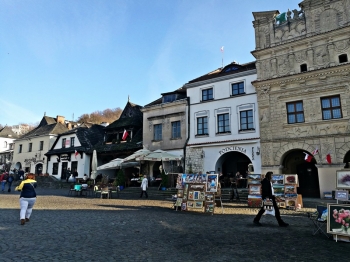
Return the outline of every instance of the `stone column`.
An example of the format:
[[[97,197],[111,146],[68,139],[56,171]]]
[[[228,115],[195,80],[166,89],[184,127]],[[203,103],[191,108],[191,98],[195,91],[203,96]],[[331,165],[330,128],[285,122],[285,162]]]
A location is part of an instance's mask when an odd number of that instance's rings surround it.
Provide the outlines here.
[[[289,66],[290,74],[294,74],[295,72],[295,56],[292,48],[290,48],[288,56]]]
[[[328,42],[327,48],[329,56],[329,65],[331,66],[335,66],[336,57],[335,56],[335,48],[333,43],[331,39]]]
[[[307,63],[308,71],[314,69],[314,52],[312,48],[312,43],[309,42],[307,50]]]

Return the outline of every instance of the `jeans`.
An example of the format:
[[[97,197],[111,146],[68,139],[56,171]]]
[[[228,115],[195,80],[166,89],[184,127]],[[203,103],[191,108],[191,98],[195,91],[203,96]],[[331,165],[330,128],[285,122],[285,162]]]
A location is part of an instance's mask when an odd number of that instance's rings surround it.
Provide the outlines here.
[[[5,186],[7,182],[8,181],[2,181],[1,184],[1,190],[4,191],[5,190]]]
[[[36,201],[36,198],[25,198],[21,197],[20,200],[20,219],[30,218],[32,211],[34,205]]]
[[[143,194],[144,192],[147,199],[148,198],[148,194],[147,194],[146,190],[142,190],[141,193],[140,198],[142,198]]]

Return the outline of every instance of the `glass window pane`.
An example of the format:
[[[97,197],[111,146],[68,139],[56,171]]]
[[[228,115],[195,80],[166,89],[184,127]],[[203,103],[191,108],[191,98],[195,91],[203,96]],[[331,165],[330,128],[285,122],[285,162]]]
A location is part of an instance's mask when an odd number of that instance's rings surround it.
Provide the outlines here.
[[[290,113],[294,112],[294,104],[288,104],[287,107],[287,111]]]
[[[328,99],[323,99],[322,102],[322,108],[329,108],[330,106],[330,100]]]
[[[295,115],[288,115],[288,123],[295,123]]]
[[[323,119],[331,119],[331,111],[329,110],[324,110],[323,113]]]
[[[304,122],[304,118],[303,114],[297,114],[297,122],[300,122],[298,123],[303,122]]]
[[[332,107],[336,107],[340,106],[340,101],[339,97],[335,97],[331,99],[332,103]]]
[[[333,116],[333,118],[341,118],[341,113],[340,109],[334,109],[332,110]]]
[[[296,111],[301,112],[299,111],[303,111],[303,107],[302,103],[296,103]]]

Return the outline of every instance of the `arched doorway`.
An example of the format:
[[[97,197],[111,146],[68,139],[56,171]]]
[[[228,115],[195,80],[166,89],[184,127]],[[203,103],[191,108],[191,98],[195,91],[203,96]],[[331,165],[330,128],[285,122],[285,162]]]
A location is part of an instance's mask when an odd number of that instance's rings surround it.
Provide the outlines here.
[[[239,152],[233,152],[228,152],[224,154],[217,160],[216,164],[215,169],[220,171],[221,173],[222,171],[223,177],[224,185],[227,186],[230,184],[229,179],[235,176],[236,173],[239,172],[245,177],[247,173],[248,169],[248,165],[251,164],[251,160],[245,155]]]
[[[349,151],[345,154],[344,159],[343,163],[344,162],[345,163],[344,168],[350,168],[350,151]]]
[[[297,190],[298,194],[300,194],[304,197],[311,197],[320,198],[319,182],[318,175],[318,170],[316,166],[317,163],[314,157],[312,159],[310,163],[305,160],[305,154],[303,150],[296,149],[288,152],[285,156],[283,163],[284,168],[283,171],[284,174],[298,174],[299,186]],[[307,154],[312,155],[311,152]]]
[[[43,165],[40,163],[41,164],[37,164],[35,168],[35,174],[38,175],[42,174]]]

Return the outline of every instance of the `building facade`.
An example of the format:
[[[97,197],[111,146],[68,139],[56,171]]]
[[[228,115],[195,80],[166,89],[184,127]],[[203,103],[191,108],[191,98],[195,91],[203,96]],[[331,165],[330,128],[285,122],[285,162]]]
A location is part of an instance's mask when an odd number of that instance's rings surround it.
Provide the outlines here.
[[[195,172],[206,172],[211,171],[222,172],[225,178],[231,177],[239,171],[244,175],[248,170],[248,165],[252,165],[255,173],[260,173],[261,161],[260,150],[259,119],[257,101],[257,97],[254,86],[250,83],[256,79],[256,70],[254,62],[240,65],[234,62],[230,64],[191,81],[184,85],[190,100],[190,113],[189,138],[186,150],[185,170],[190,173]]]
[[[253,82],[257,92],[258,98],[261,139],[262,173],[269,171],[282,174],[298,174],[299,180],[298,194],[312,197],[322,197],[324,192],[334,190],[336,180],[335,175],[337,170],[342,169],[350,160],[349,116],[350,112],[350,67],[348,60],[350,53],[350,41],[349,37],[350,21],[350,0],[304,0],[299,5],[300,9],[286,12],[281,14],[277,11],[259,12],[253,12],[256,48],[252,53],[256,57],[257,80]],[[317,152],[310,162],[305,161],[305,156]]]
[[[14,142],[16,138],[18,138],[17,134],[14,133],[10,127],[6,126],[0,129],[0,169],[6,170],[9,171],[13,157]]]
[[[184,149],[188,134],[188,100],[186,96],[186,89],[181,88],[172,92],[163,93],[161,98],[145,106],[141,110],[143,113],[143,144],[145,148],[151,151],[160,149],[182,158],[184,157]],[[146,164],[146,171],[151,178],[156,177],[160,175],[160,165],[162,165],[167,172],[174,173],[183,172],[183,162],[168,162],[152,161]]]

